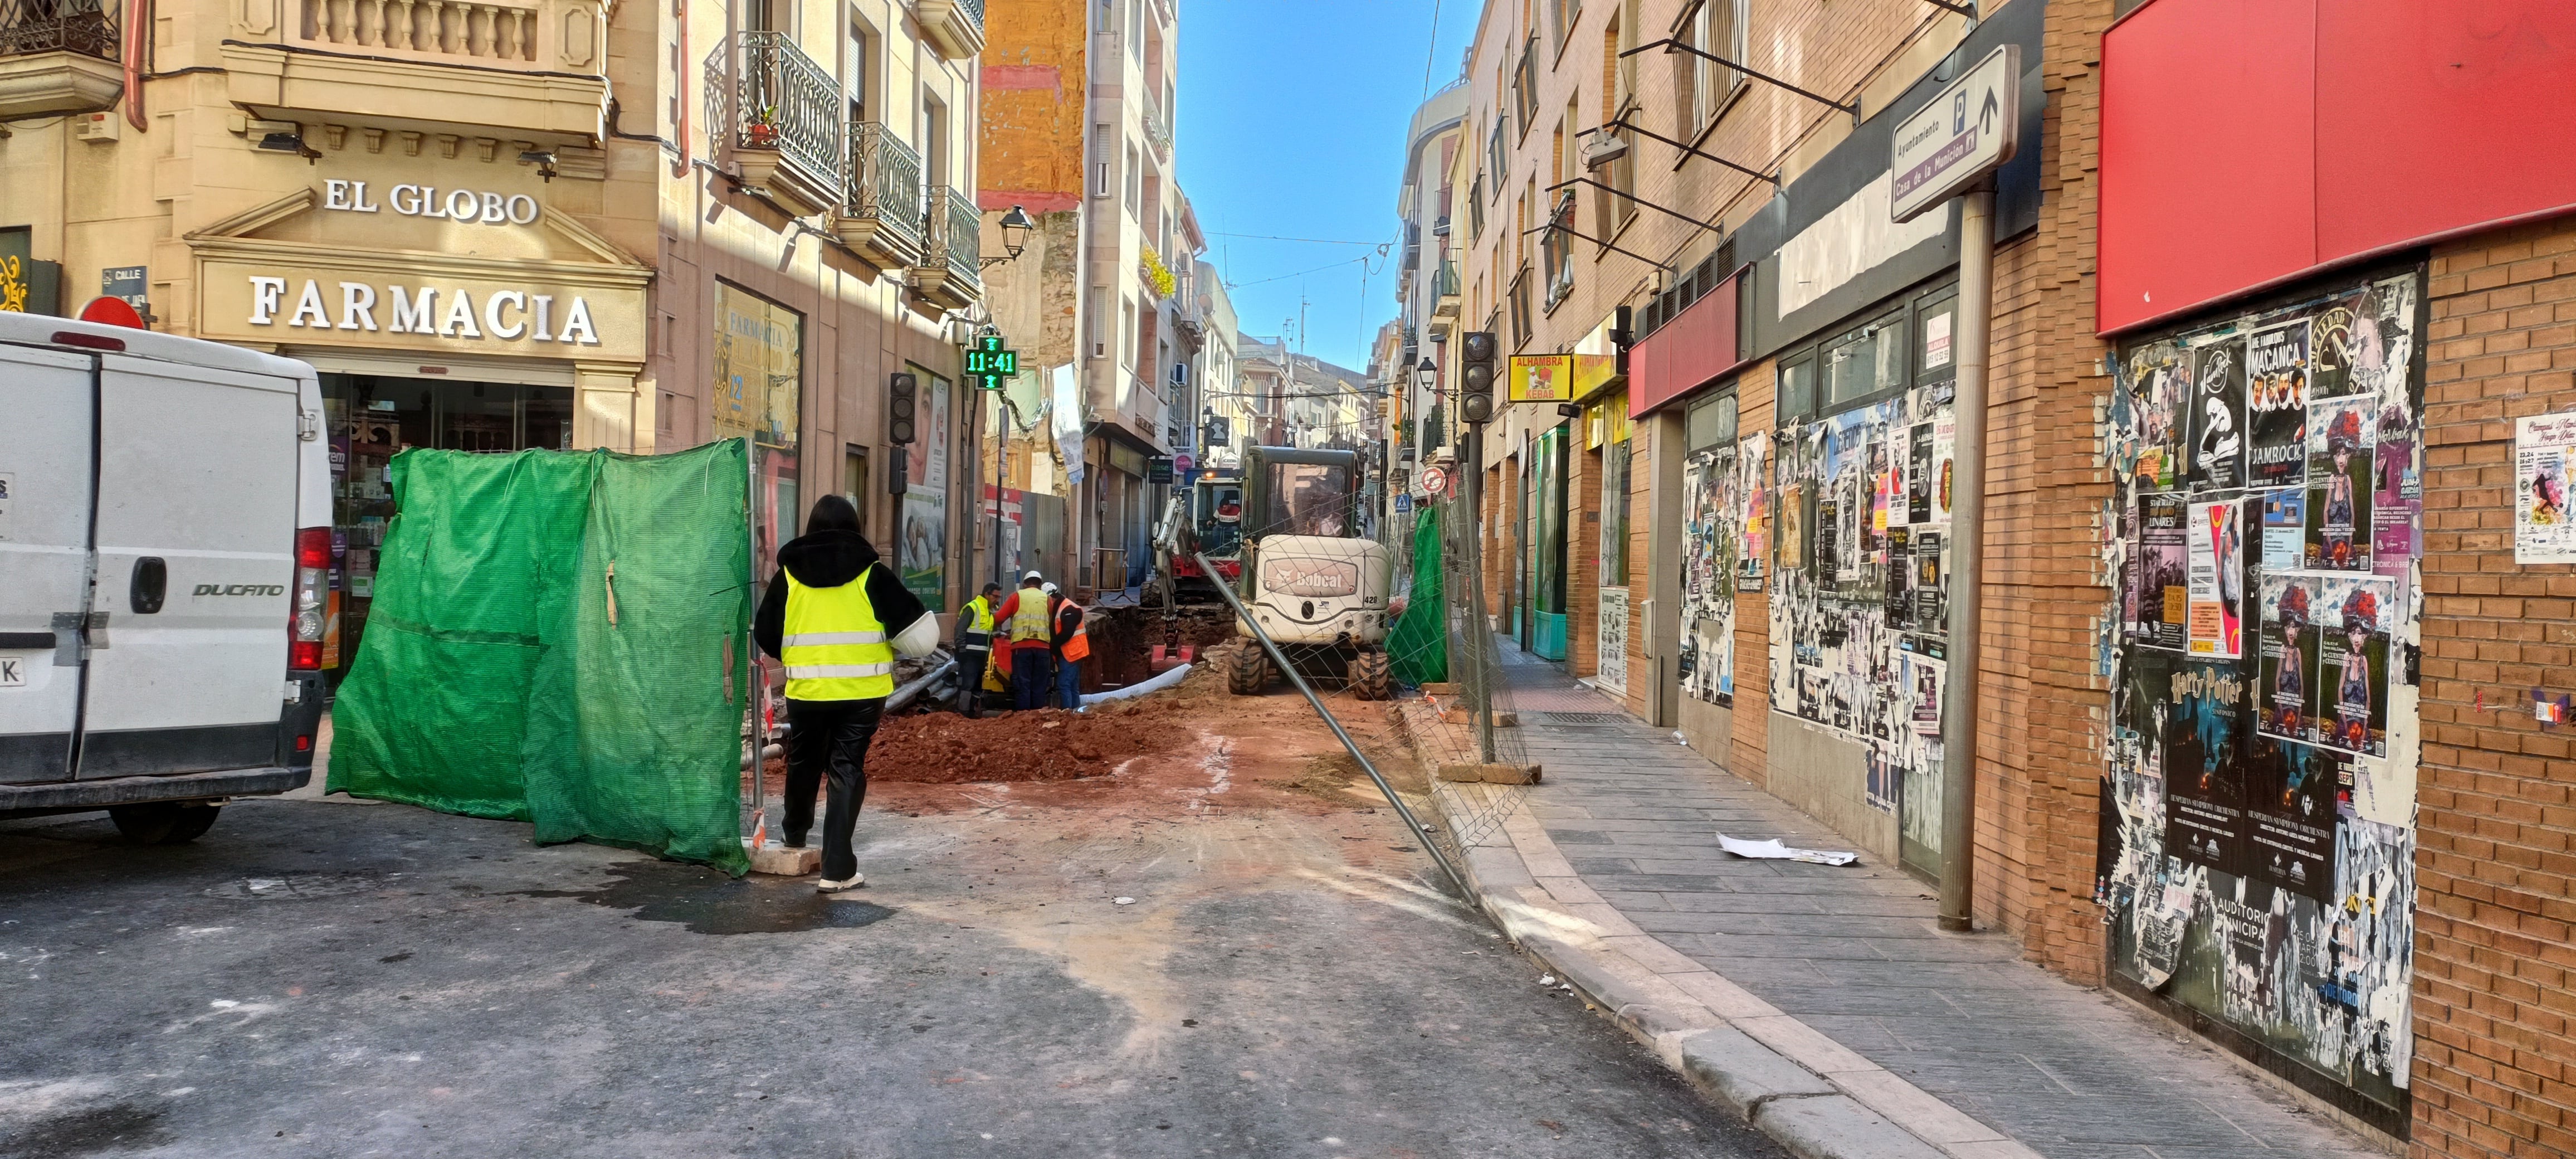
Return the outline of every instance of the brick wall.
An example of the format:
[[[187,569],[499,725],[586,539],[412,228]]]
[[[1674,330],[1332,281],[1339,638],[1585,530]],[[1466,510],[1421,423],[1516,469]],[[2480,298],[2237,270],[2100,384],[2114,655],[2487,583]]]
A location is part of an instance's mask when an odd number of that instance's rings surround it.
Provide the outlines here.
[[[2512,459],[2514,419],[2576,406],[2576,218],[2485,235],[2436,250],[2431,259],[2424,488],[2423,747],[2420,769],[2413,1152],[2422,1156],[2499,1159],[2576,1153],[2576,876],[2576,727],[2541,728],[2532,717],[2529,689],[2563,695],[2576,683],[2576,565],[2516,565],[2511,544],[2515,497]]]
[[[2108,680],[2099,674],[2099,642],[2110,595],[2100,557],[2113,480],[2101,460],[2095,408],[2107,405],[2112,383],[2100,366],[2108,347],[2093,336],[2100,39],[2111,18],[2111,0],[2060,0],[2050,4],[2041,56],[2047,103],[2040,139],[2042,205],[2038,228],[1998,249],[1990,379],[1975,900],[1977,918],[2020,937],[2026,956],[2081,982],[2102,979],[2101,914],[2090,898],[2108,706]]]

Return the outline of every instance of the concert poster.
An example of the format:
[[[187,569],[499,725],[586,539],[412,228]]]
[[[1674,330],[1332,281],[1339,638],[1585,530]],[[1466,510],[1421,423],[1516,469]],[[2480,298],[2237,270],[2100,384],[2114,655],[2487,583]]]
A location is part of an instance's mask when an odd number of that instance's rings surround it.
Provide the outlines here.
[[[2247,770],[2245,863],[2247,877],[2325,903],[2333,896],[2338,787],[2349,778],[2351,755],[2267,737],[2255,739]]]
[[[2369,572],[2372,568],[2374,457],[2377,424],[2375,398],[2360,396],[2319,402],[2310,407],[2309,434],[2307,569]]]
[[[2332,577],[2319,578],[2317,671],[2318,721],[2310,730],[2317,744],[2373,756],[2386,756],[2387,746],[2390,631],[2394,622],[2395,584],[2384,577]]]
[[[2306,474],[2308,452],[2306,432],[2310,322],[2304,319],[2256,332],[2248,338],[2246,361],[2247,406],[2251,445],[2248,457],[2248,483],[2258,487],[2274,487],[2301,482]]]
[[[2258,706],[2257,733],[2303,743],[2313,738],[2319,700],[2314,690],[2319,639],[2317,625],[2319,580],[2310,576],[2267,574],[2262,580],[2259,598],[2256,702]]]
[[[2138,619],[2132,629],[2133,640],[2148,646],[2180,651],[2186,647],[2188,592],[2188,550],[2190,505],[2183,495],[2153,494],[2140,497],[2139,563],[2133,577]]]
[[[2230,338],[2193,349],[2191,415],[2193,455],[2190,481],[2195,489],[2234,489],[2245,485],[2246,398],[2245,359],[2246,339]]]
[[[2249,693],[2236,662],[2185,662],[2174,667],[2164,725],[2169,808],[2165,844],[2168,853],[2232,876],[2243,874],[2245,768]]]

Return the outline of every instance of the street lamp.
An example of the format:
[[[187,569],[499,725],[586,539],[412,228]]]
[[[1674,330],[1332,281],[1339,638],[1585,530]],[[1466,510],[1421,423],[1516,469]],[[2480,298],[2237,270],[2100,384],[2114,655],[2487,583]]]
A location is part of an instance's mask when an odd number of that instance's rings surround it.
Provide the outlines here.
[[[1004,255],[979,257],[979,268],[1013,260],[1021,256],[1025,247],[1027,234],[1037,226],[1023,206],[1014,203],[999,221],[1006,251]]]

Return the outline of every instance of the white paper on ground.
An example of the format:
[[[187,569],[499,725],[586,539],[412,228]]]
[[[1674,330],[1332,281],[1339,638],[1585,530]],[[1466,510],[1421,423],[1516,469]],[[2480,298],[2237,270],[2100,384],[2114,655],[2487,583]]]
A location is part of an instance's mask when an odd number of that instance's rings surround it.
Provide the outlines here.
[[[1735,839],[1719,833],[1718,838],[1725,851],[1740,857],[1760,859],[1784,859],[1830,865],[1849,865],[1859,860],[1856,853],[1845,851],[1827,851],[1790,847],[1785,846],[1780,840],[1750,841]]]

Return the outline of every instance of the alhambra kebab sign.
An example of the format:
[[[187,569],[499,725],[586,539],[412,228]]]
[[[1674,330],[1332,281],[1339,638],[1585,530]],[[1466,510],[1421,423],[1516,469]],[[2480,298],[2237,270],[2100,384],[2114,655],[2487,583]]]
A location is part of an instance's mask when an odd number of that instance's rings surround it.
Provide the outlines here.
[[[1939,92],[1931,101],[1896,126],[1891,142],[1890,192],[1894,221],[1907,222],[1964,190],[2013,157],[2017,149],[2020,120],[2020,46],[2009,44],[1998,47]]]

